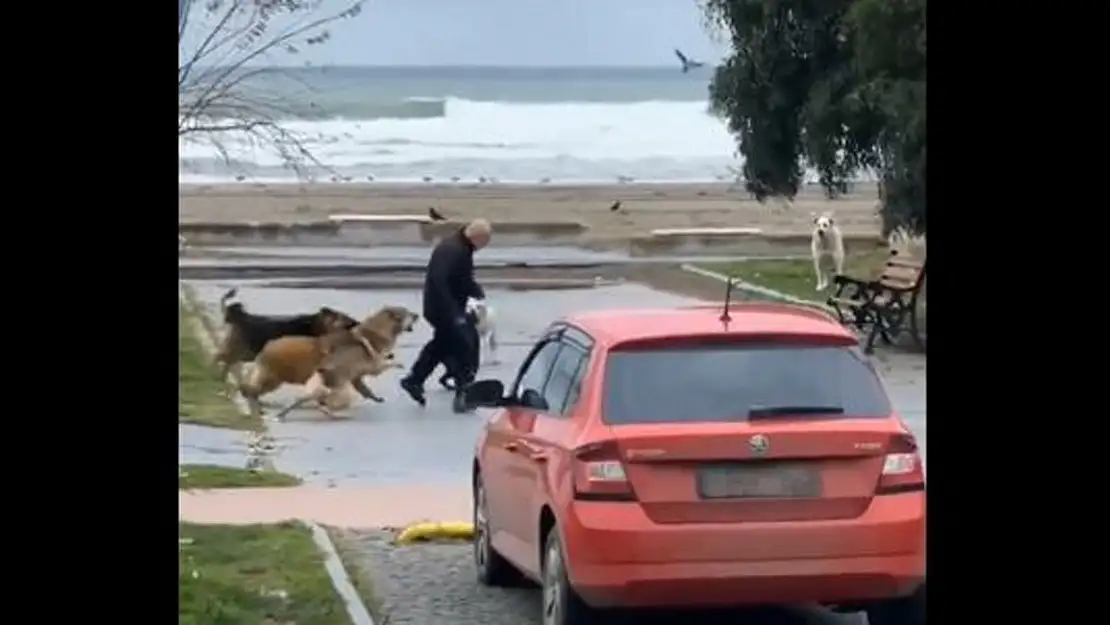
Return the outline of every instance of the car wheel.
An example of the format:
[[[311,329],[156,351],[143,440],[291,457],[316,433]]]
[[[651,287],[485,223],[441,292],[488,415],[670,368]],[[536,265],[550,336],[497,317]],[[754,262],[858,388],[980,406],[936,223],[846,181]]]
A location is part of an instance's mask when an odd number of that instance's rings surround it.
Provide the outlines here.
[[[582,601],[571,585],[567,573],[565,555],[557,529],[553,529],[548,533],[545,543],[541,580],[542,584],[542,625],[585,625],[593,622],[596,612]]]
[[[474,527],[473,550],[477,576],[480,583],[491,586],[510,586],[519,583],[521,577],[518,570],[497,552],[492,545],[489,521],[489,514],[485,488],[481,477],[477,475],[473,488],[473,521]]]
[[[924,584],[910,596],[884,602],[870,606],[864,611],[867,615],[869,625],[926,625],[926,592]]]

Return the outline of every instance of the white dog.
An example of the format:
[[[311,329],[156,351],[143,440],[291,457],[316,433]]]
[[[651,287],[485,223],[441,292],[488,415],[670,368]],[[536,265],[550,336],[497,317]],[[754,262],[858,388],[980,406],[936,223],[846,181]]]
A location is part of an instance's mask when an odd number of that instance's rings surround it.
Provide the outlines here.
[[[813,260],[816,277],[816,290],[821,291],[826,289],[830,285],[832,276],[842,274],[845,254],[842,234],[836,225],[831,213],[827,212],[813,218],[814,226],[811,237],[811,255]]]
[[[496,317],[494,308],[487,304],[485,300],[473,298],[468,298],[466,305],[466,314],[474,320],[480,343],[480,348],[488,350],[489,358],[485,360],[490,364],[497,364],[498,360],[497,355],[498,346],[496,328]]]

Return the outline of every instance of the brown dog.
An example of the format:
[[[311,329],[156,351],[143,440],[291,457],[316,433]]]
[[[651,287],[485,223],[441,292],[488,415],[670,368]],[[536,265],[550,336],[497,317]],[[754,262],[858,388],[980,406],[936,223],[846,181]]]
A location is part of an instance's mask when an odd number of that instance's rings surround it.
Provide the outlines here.
[[[349,330],[338,330],[321,337],[288,336],[275,339],[266,344],[255,359],[251,373],[240,389],[255,415],[261,411],[260,398],[284,384],[306,385],[310,380],[315,380],[307,395],[294,404],[299,405],[308,399],[316,399],[321,406],[327,407],[328,395],[323,389],[344,390],[349,385],[364,398],[378,402],[384,401],[367,387],[361,378],[366,375],[376,376],[387,369],[401,366],[390,362],[394,346],[401,333],[411,331],[419,316],[402,306],[386,306]],[[281,418],[295,406],[290,406],[280,413]]]

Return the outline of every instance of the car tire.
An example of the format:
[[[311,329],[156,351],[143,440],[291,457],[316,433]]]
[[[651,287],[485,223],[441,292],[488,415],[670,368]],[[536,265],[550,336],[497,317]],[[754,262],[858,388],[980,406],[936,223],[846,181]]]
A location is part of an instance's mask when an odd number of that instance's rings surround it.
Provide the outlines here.
[[[546,536],[541,576],[542,599],[541,612],[543,625],[588,625],[594,622],[598,612],[585,604],[574,590],[567,575],[565,552],[562,547],[558,529],[554,527]]]
[[[489,515],[484,484],[480,475],[477,475],[473,487],[473,521],[474,527],[473,552],[478,581],[484,585],[496,587],[513,586],[519,584],[522,578],[520,572],[493,547],[489,527]]]
[[[926,590],[923,583],[914,593],[909,596],[887,601],[870,606],[865,609],[869,625],[926,625]]]

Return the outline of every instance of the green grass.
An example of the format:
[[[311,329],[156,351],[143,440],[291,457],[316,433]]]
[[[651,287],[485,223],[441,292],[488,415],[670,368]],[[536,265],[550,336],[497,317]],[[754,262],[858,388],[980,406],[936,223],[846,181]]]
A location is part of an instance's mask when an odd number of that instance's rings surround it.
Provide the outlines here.
[[[179,466],[179,489],[205,489],[261,487],[285,487],[301,485],[302,481],[294,476],[271,470],[256,470],[215,465],[187,464]]]
[[[216,427],[250,430],[260,430],[263,424],[259,418],[242,414],[231,400],[232,390],[225,380],[219,379],[219,372],[210,355],[204,348],[196,334],[202,322],[185,302],[179,302],[179,422]]]
[[[179,523],[179,625],[350,625],[349,616],[325,569],[323,554],[317,547],[308,528],[298,523],[288,522],[282,524],[238,526]]]
[[[828,296],[828,292],[817,292],[812,259],[793,260],[754,260],[729,263],[703,263],[698,265],[702,268],[727,275],[801,299],[823,302]],[[889,251],[885,248],[865,253],[851,254],[845,258],[844,273],[854,277],[871,278],[877,276],[889,256]]]

